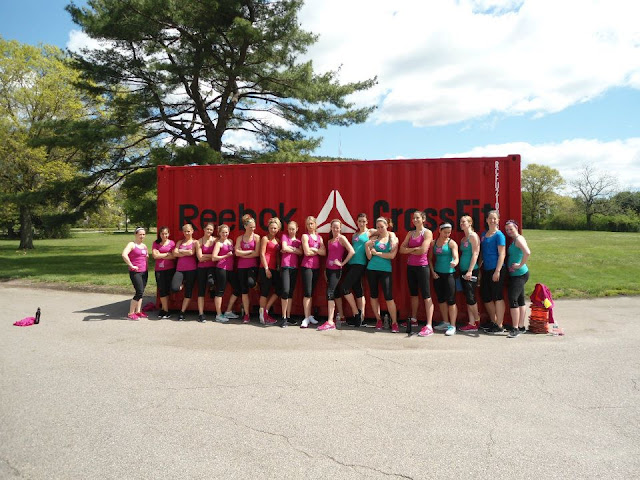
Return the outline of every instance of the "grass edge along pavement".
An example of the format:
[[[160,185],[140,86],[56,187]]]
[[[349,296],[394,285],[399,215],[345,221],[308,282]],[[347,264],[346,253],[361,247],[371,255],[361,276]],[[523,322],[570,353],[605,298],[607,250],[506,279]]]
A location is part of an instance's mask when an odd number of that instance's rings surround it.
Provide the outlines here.
[[[523,231],[532,251],[528,264],[530,268],[530,278],[526,288],[526,295],[530,294],[536,283],[544,283],[549,286],[555,298],[584,298],[623,295],[640,295],[640,233],[533,230]],[[43,287],[129,294],[132,290],[126,267],[120,255],[127,242],[133,240],[133,234],[91,233],[76,233],[70,239],[36,240],[34,251],[17,250],[18,242],[14,240],[0,240],[0,281],[18,280],[21,284],[35,284]],[[150,273],[147,292],[155,291],[155,277]],[[149,234],[145,242],[150,249],[155,234]],[[154,263],[151,259],[148,265],[152,273]],[[401,264],[402,260],[395,260],[396,269]]]

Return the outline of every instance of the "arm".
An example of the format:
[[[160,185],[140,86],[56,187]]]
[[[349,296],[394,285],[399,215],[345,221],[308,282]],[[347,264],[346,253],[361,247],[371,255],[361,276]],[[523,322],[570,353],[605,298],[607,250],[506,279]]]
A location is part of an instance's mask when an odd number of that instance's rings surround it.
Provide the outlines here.
[[[371,260],[374,251],[375,251],[373,247],[373,242],[374,241],[370,240],[366,242],[365,247],[365,252],[368,260]]]
[[[202,246],[200,242],[201,241],[195,241],[195,244],[196,256],[199,262],[201,261],[205,261],[203,259],[205,256],[202,252]],[[210,256],[211,255],[206,255],[206,256]]]
[[[389,235],[389,240],[387,241],[391,242],[392,247],[390,251],[388,252],[382,252],[375,254],[378,256],[382,258],[389,259],[394,259],[396,256],[398,252],[398,242],[396,241],[394,242],[392,238]]]
[[[525,238],[521,235],[516,239],[516,244],[523,252],[523,256],[519,264],[515,264],[515,263],[511,265],[512,270],[517,270],[523,267],[526,263],[531,253]]]
[[[415,252],[416,248],[414,247],[408,247],[408,243],[410,239],[411,233],[412,232],[408,232],[403,241],[400,247],[400,253],[403,254],[411,254]]]
[[[459,261],[458,245],[457,244],[454,240],[450,240],[449,245],[452,255],[452,260],[450,263],[451,267],[454,267],[458,265]]]
[[[500,272],[504,264],[506,252],[506,248],[505,245],[499,245],[497,246],[498,252],[498,260],[497,262],[495,271],[492,277],[493,281],[496,282],[499,280],[500,276]]]
[[[131,263],[131,261],[128,256],[131,251],[134,247],[134,243],[133,242],[129,242],[125,247],[122,252],[122,257],[124,261],[131,270],[137,271],[139,269]]]
[[[241,249],[242,243],[242,235],[241,235],[237,237],[235,245],[235,254],[240,257],[247,258],[252,251],[246,250]]]
[[[315,250],[310,248],[308,240],[309,240],[309,236],[307,234],[303,234],[302,239],[302,247],[304,255],[309,257],[317,255],[316,251]]]
[[[320,247],[317,250],[317,254],[320,256],[326,256],[326,249],[325,245],[321,236],[319,236],[320,243]]]
[[[473,266],[477,263],[479,259],[480,249],[480,245],[479,240],[477,234],[473,233],[469,235],[469,241],[472,247],[472,254],[468,269],[468,271],[463,273],[463,278],[466,280],[470,280],[470,278],[473,274]]]
[[[160,253],[158,249],[154,248],[152,250],[152,257],[156,260],[164,259],[168,259],[172,258],[173,254],[172,251],[171,251],[164,253]]]
[[[253,238],[255,242],[255,246],[254,248],[247,257],[248,258],[252,258],[259,257],[260,255],[260,236],[256,234],[254,234]]]
[[[431,243],[431,247],[429,250],[428,259],[429,257],[429,264],[433,279],[438,279],[439,275],[435,272],[434,263],[434,251],[436,243],[435,239]]]
[[[180,252],[179,248],[183,241],[184,240],[179,240],[176,244],[173,251],[173,255],[175,258],[179,258],[183,256],[182,252]]]

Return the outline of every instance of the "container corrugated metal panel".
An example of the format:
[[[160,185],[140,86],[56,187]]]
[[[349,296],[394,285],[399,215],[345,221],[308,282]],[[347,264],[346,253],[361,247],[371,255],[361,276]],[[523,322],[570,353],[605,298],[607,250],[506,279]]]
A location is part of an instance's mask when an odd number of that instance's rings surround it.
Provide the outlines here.
[[[452,237],[458,242],[463,234],[458,228],[459,218],[466,214],[472,215],[478,233],[484,231],[486,212],[499,207],[502,226],[509,217],[521,223],[521,199],[520,154],[505,157],[428,159],[332,162],[281,164],[260,164],[172,167],[158,166],[158,225],[169,225],[174,241],[181,238],[180,225],[191,222],[196,230],[194,238],[200,238],[202,226],[207,222],[229,224],[234,241],[240,232],[242,214],[249,212],[256,218],[257,234],[264,235],[268,220],[276,215],[284,222],[294,219],[300,226],[299,234],[304,233],[304,219],[310,215],[317,217],[321,232],[328,233],[328,222],[335,218],[343,220],[343,234],[353,230],[358,213],[364,212],[368,215],[370,228],[378,216],[391,217],[400,242],[412,226],[411,212],[423,209],[427,215],[427,228],[435,231],[439,223],[449,220],[455,227]],[[406,256],[399,254],[393,262],[394,299],[403,318],[409,311],[409,298],[405,274]],[[325,284],[322,278],[315,292],[314,307],[318,307],[320,316],[326,314]],[[301,312],[301,286],[297,285],[294,311]],[[463,298],[460,294],[458,300],[462,318],[466,311]],[[177,306],[179,299],[173,299],[172,305]]]

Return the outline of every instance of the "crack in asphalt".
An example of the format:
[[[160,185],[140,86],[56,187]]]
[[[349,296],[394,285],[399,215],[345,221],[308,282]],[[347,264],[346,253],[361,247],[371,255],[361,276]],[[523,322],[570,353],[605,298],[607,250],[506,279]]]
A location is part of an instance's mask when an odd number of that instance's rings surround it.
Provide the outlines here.
[[[392,472],[388,472],[372,467],[366,465],[345,463],[327,454],[323,454],[323,456],[342,466],[354,469],[359,468],[370,470],[388,476],[403,478],[411,480],[414,480],[414,477],[413,477],[399,473]]]
[[[375,358],[384,362],[388,362],[396,364],[405,367],[407,366],[407,364],[386,358],[379,357],[373,354],[366,350],[365,355]]]
[[[6,464],[11,471],[14,476],[22,478],[22,473],[16,468],[5,458],[0,458],[0,462],[2,462]]]

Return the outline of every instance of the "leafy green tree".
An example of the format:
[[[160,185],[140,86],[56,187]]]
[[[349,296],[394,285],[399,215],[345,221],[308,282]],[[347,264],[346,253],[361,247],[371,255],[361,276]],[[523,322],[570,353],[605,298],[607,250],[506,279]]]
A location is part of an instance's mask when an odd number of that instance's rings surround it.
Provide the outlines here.
[[[297,17],[303,0],[201,0],[194,2],[179,0],[88,0],[86,8],[70,4],[67,8],[73,19],[90,37],[102,41],[102,48],[84,51],[74,56],[76,67],[81,71],[87,87],[98,93],[110,94],[125,88],[131,93],[124,99],[115,99],[120,108],[129,108],[154,135],[169,137],[172,142],[194,146],[203,143],[215,151],[224,153],[227,161],[247,161],[267,152],[267,161],[288,161],[292,158],[302,158],[319,145],[320,140],[304,133],[333,125],[349,125],[365,121],[373,108],[356,108],[346,99],[349,95],[370,88],[376,79],[340,84],[337,70],[319,74],[314,72],[312,62],[298,60],[316,40],[316,36],[301,29]],[[255,141],[256,148],[241,147],[237,135],[248,135]]]
[[[558,170],[546,166],[533,163],[528,165],[522,172],[521,179],[523,210],[523,216],[525,223],[528,227],[537,227],[550,209],[556,192],[564,185],[564,181]]]
[[[609,174],[600,172],[594,167],[590,165],[584,165],[580,171],[578,177],[571,184],[576,195],[576,199],[586,216],[586,226],[589,231],[593,228],[593,215],[599,213],[607,213],[610,209],[610,205],[609,198],[616,193],[618,184],[617,179]]]
[[[616,205],[621,212],[633,212],[637,215],[640,215],[640,192],[623,191],[618,193],[611,197],[611,201]]]

